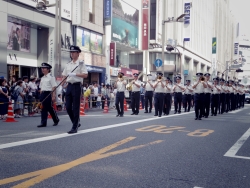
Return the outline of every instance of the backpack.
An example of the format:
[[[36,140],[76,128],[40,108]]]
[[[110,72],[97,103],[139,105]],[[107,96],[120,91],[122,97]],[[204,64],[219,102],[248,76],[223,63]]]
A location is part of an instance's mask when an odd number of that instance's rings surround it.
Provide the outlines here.
[[[17,99],[19,95],[19,93],[17,93],[17,91],[18,89],[15,90],[15,88],[11,93],[10,97],[11,97],[12,100],[17,101]]]

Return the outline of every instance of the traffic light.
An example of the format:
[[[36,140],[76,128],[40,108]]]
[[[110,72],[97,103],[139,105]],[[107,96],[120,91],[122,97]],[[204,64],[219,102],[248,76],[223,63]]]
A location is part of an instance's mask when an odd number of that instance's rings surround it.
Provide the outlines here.
[[[236,72],[238,73],[239,72],[243,72],[243,70],[239,69],[237,69]]]

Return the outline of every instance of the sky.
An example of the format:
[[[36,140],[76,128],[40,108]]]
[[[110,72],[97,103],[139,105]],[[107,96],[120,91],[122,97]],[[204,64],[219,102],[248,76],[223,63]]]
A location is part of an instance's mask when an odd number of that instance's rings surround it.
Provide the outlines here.
[[[233,14],[236,25],[239,21],[240,29],[240,36],[242,35],[246,35],[250,37],[250,10],[249,12],[250,4],[250,0],[229,0],[231,13]]]

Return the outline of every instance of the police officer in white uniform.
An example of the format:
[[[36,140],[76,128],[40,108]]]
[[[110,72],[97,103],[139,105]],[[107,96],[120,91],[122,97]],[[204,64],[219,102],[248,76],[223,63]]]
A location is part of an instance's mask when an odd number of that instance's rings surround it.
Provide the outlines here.
[[[229,94],[229,111],[232,111],[234,108],[234,90],[233,85],[232,87],[233,81],[231,80],[227,81],[229,82],[228,88]]]
[[[168,77],[167,76],[165,86],[164,105],[163,109],[164,115],[169,115],[171,107],[172,93],[172,86],[170,82],[170,78]]]
[[[145,85],[145,112],[143,113],[151,113],[152,109],[152,104],[153,96],[154,88],[152,79],[152,75],[150,74],[148,74],[147,77],[148,80]],[[148,103],[149,105],[149,110],[148,107]]]
[[[139,113],[140,96],[140,90],[141,82],[142,81],[138,80],[138,76],[140,76],[136,73],[134,73],[133,76],[134,76],[134,80],[132,82],[132,87],[131,98],[131,102],[132,114],[130,115],[138,115]]]
[[[219,97],[221,89],[219,85],[218,86],[219,78],[215,78],[213,79],[214,83],[212,90],[211,105],[211,114],[212,112],[211,116],[217,116],[218,106],[219,101]]]
[[[201,120],[203,113],[204,94],[204,89],[208,87],[207,86],[205,82],[205,80],[202,80],[203,76],[203,73],[198,73],[196,74],[198,81],[195,82],[193,86],[194,92],[194,97],[195,113],[195,120]]]
[[[190,80],[186,80],[187,85],[185,86],[184,95],[184,105],[183,103],[185,111],[186,112],[190,112],[191,105],[192,95],[193,89],[190,83],[191,82]]]
[[[80,105],[81,91],[82,91],[81,87],[83,80],[83,78],[87,78],[88,74],[87,68],[83,62],[79,60],[79,55],[81,52],[80,48],[77,46],[71,46],[70,48],[70,52],[72,60],[72,61],[67,64],[62,74],[63,76],[63,80],[67,75],[68,77],[66,81],[68,83],[67,90],[65,95],[66,101],[66,109],[69,116],[73,125],[71,130],[68,133],[70,134],[77,133],[78,128],[82,125],[79,123],[80,119]]]
[[[209,117],[211,102],[211,97],[212,89],[213,85],[212,82],[208,81],[210,80],[210,74],[208,73],[206,73],[204,74],[205,78],[205,83],[207,86],[208,87],[204,88],[204,107],[203,114],[204,112],[204,117],[207,118]]]
[[[118,74],[118,78],[116,82],[115,81],[115,86],[117,89],[116,97],[115,101],[115,105],[116,107],[117,113],[116,117],[123,117],[124,113],[124,97],[125,97],[124,93],[126,89],[126,85],[127,83],[125,79],[124,81],[123,75],[124,77],[124,73],[120,72]]]
[[[220,79],[220,91],[221,89],[220,94],[220,101],[219,108],[220,106],[219,113],[222,114],[225,112],[226,95],[227,89],[225,85],[225,81],[222,77],[222,79]]]
[[[157,73],[157,79],[154,84],[155,91],[154,98],[155,110],[155,114],[154,116],[162,117],[160,116],[162,116],[163,106],[164,99],[165,87],[165,83],[162,78],[163,74],[161,73]]]
[[[53,92],[51,95],[50,93],[56,88],[57,84],[55,79],[56,78],[50,75],[50,69],[53,67],[47,63],[42,63],[42,64],[41,68],[44,75],[41,79],[40,86],[41,89],[40,102],[44,101],[42,104],[41,117],[41,124],[37,126],[39,128],[48,126],[47,125],[48,112],[49,112],[52,118],[54,123],[53,126],[57,126],[59,122],[58,116],[54,110],[52,101],[55,102],[56,98],[56,92]]]
[[[185,89],[183,84],[181,82],[181,78],[182,80],[181,76],[176,76],[176,82],[178,83],[174,84],[173,88],[174,96],[174,102],[175,110],[174,114],[178,113],[176,112],[181,113],[181,109],[182,97],[182,93],[184,89]]]

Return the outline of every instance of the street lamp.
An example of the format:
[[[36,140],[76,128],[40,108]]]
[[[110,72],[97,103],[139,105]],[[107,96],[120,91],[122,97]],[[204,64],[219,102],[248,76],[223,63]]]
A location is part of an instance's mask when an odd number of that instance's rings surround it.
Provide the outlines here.
[[[52,4],[49,4],[49,1],[43,0],[38,0],[37,2],[36,9],[39,11],[43,11],[47,10],[47,8],[51,7],[55,7],[55,44],[55,59],[54,76],[56,77],[61,76],[61,40],[61,0],[56,0],[56,3]]]
[[[183,14],[181,15],[176,19],[173,18],[175,17],[170,18],[169,16],[168,20],[162,20],[162,62],[163,60],[162,70],[163,76],[164,74],[164,50],[165,34],[165,23],[170,23],[183,22],[183,20],[180,20],[187,14]],[[178,48],[174,48],[172,49],[176,49]],[[180,53],[178,49],[179,55]],[[164,10],[164,5],[163,8]]]

